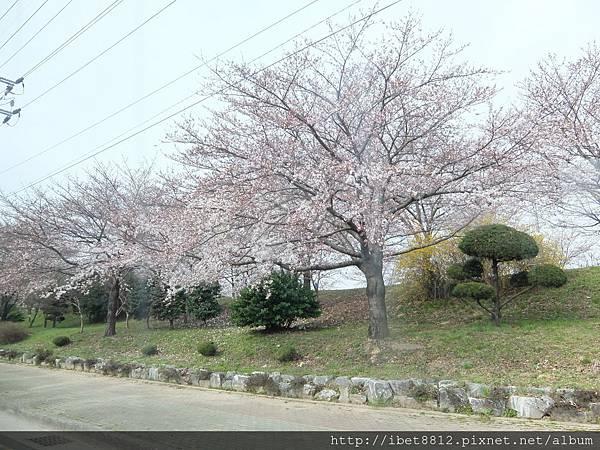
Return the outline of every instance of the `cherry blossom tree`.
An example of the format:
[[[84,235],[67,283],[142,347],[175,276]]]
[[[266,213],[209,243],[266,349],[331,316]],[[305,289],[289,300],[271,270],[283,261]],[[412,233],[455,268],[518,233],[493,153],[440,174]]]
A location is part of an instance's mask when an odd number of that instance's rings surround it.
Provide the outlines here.
[[[281,63],[263,68],[230,62],[216,69],[204,89],[220,99],[206,118],[187,118],[170,137],[181,148],[174,158],[185,168],[172,188],[180,204],[179,213],[171,215],[170,243],[182,254],[193,255],[191,271],[206,273],[227,263],[269,268],[275,264],[294,271],[325,270],[356,266],[365,276],[370,315],[369,336],[378,340],[389,335],[383,273],[384,261],[412,250],[413,218],[422,203],[435,201],[445,223],[436,243],[457,233],[490,204],[547,192],[549,179],[541,176],[555,170],[550,156],[536,153],[536,134],[524,117],[514,110],[494,110],[491,105],[496,93],[493,70],[474,67],[461,59],[461,48],[441,32],[426,35],[415,18],[409,17],[395,25],[366,20],[330,38],[290,53]]]
[[[600,226],[600,47],[595,42],[586,46],[578,57],[572,60],[561,59],[556,55],[550,55],[540,62],[521,86],[532,123],[536,123],[543,138],[543,145],[551,151],[561,154],[568,164],[562,175],[565,184],[561,201],[559,205],[561,210],[557,222],[563,226],[597,232]]]
[[[3,208],[5,236],[12,244],[13,260],[20,260],[20,271],[36,281],[28,290],[61,292],[67,295],[74,291],[82,291],[96,279],[103,279],[109,287],[106,336],[116,335],[116,320],[124,276],[133,268],[144,264],[150,235],[148,229],[144,227],[142,210],[153,182],[149,167],[136,170],[121,167],[97,165],[82,178],[72,178],[62,184],[56,184],[45,190],[40,189],[19,198],[3,197]]]

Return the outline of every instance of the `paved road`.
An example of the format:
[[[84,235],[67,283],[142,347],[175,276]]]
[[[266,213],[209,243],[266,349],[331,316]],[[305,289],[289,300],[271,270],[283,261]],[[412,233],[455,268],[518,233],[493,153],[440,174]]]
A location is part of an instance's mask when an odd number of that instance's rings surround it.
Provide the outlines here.
[[[578,429],[580,425],[498,418],[484,420],[480,418],[414,410],[320,403],[311,401],[291,400],[126,379],[114,378],[85,373],[0,363],[0,412],[0,430],[29,429],[96,430],[189,430],[356,430],[399,431],[422,430],[469,430]]]
[[[36,421],[15,414],[10,412],[0,410],[0,430],[25,431],[46,431],[57,430],[57,427],[52,427]]]

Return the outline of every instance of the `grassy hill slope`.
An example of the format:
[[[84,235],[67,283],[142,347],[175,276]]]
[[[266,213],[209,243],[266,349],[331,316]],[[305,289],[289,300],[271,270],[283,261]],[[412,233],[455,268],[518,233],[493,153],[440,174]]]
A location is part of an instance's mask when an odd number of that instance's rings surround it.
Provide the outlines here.
[[[568,271],[569,282],[559,289],[534,289],[517,300],[505,311],[505,323],[499,328],[492,325],[481,311],[453,300],[430,302],[408,302],[403,299],[401,287],[393,286],[387,291],[392,337],[379,348],[367,340],[366,301],[363,290],[325,291],[320,294],[324,313],[319,319],[302,323],[297,330],[269,335],[256,331],[232,327],[218,328],[191,328],[170,330],[160,323],[148,331],[143,322],[133,321],[128,331],[121,323],[116,337],[103,338],[103,325],[88,326],[83,334],[79,334],[75,321],[66,321],[54,329],[43,329],[39,323],[31,331],[31,336],[21,343],[1,347],[30,350],[38,346],[53,348],[51,341],[55,335],[69,335],[75,342],[69,346],[54,350],[54,355],[111,358],[115,360],[241,371],[264,370],[295,374],[360,375],[383,378],[428,377],[508,384],[565,387],[571,386],[600,388],[600,267]],[[275,357],[285,345],[294,345],[304,359],[291,363],[279,363]],[[203,357],[196,352],[197,343],[212,339],[221,351],[216,357]],[[139,350],[148,343],[157,344],[161,354],[151,357],[144,357]]]

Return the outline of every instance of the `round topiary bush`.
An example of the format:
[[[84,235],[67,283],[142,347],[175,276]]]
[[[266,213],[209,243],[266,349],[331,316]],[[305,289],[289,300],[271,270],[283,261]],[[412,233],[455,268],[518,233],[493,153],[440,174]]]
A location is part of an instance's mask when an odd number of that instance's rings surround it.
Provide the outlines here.
[[[71,342],[70,338],[66,336],[57,336],[52,341],[54,345],[58,347],[62,347],[70,344]]]
[[[0,323],[0,344],[10,344],[22,341],[29,335],[27,331],[21,326],[16,323],[9,322]]]
[[[294,346],[289,345],[282,348],[277,357],[277,360],[282,363],[295,361],[301,359],[301,355],[299,354]]]
[[[534,239],[526,233],[517,230],[511,227],[501,224],[494,224],[481,226],[467,232],[459,244],[459,249],[464,253],[470,256],[486,258],[500,262],[507,261],[515,261],[536,257],[539,251],[538,247]]]
[[[150,344],[145,346],[144,346],[141,351],[146,356],[150,356],[158,354],[158,350],[156,345],[154,344]]]
[[[528,278],[530,284],[538,286],[549,287],[559,287],[563,285],[567,282],[567,277],[564,271],[560,268],[551,264],[543,264],[533,267],[529,273]]]
[[[485,283],[477,282],[464,282],[466,283],[461,283],[455,286],[452,291],[452,296],[460,298],[467,298],[477,300],[482,300],[489,299],[493,297],[495,292],[493,287]]]
[[[197,349],[200,354],[207,357],[216,355],[218,350],[216,344],[213,342],[204,342],[199,344]]]

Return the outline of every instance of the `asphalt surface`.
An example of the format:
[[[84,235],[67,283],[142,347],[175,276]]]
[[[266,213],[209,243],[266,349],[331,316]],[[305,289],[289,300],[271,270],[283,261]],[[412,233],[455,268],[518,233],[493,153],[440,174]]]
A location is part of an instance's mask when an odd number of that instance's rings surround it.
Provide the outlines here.
[[[31,419],[26,418],[7,411],[0,411],[0,430],[25,431],[48,431],[55,430],[58,428],[49,426]]]
[[[295,400],[180,386],[163,383],[106,377],[94,374],[0,363],[0,431],[13,430],[64,430],[181,431],[234,430],[238,431],[307,430],[393,431],[492,430],[572,430],[579,429],[600,430],[599,426],[499,418],[485,418],[397,408],[376,408],[359,405],[344,405],[310,401]]]

